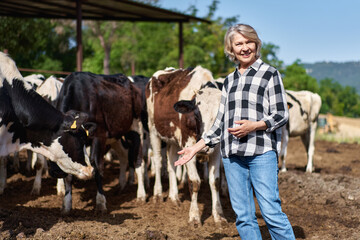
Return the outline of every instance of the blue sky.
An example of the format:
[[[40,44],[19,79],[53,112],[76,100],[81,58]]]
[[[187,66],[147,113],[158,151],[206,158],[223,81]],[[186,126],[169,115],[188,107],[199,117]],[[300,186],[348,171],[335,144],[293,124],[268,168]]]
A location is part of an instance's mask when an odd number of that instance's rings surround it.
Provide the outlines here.
[[[312,63],[322,61],[344,62],[349,61],[360,61],[360,0],[302,0],[298,1],[294,0],[258,0],[254,1],[248,0],[220,0],[215,16],[225,18],[234,16],[238,16],[239,23],[246,23],[254,27],[257,31],[262,41],[266,43],[272,43],[276,45],[280,48],[277,54],[278,58],[288,64],[293,63],[296,59],[300,59],[302,63]],[[208,7],[212,1],[210,0],[160,0],[159,3],[162,8],[171,9],[177,9],[181,11],[186,11],[191,4],[195,5],[198,11],[197,17],[204,17],[208,12]]]

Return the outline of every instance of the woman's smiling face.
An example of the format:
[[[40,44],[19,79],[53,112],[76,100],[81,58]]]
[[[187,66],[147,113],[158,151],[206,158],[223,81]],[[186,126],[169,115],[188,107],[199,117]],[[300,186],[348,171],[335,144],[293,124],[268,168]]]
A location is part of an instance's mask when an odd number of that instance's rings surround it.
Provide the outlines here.
[[[245,69],[252,65],[256,60],[256,44],[255,42],[248,39],[241,34],[239,33],[234,33],[234,34],[232,38],[232,50],[236,58],[240,63],[240,68]]]

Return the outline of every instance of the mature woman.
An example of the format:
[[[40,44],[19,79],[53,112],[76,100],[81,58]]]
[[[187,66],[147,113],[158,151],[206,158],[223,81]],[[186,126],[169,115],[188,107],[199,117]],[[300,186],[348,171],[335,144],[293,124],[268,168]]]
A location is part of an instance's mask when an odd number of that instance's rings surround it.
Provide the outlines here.
[[[224,81],[220,106],[217,117],[210,131],[204,135],[202,139],[192,146],[177,152],[183,156],[174,165],[184,164],[192,159],[196,153],[206,146],[213,146],[220,142],[223,160],[232,207],[236,214],[236,226],[241,238],[245,240],[262,239],[255,212],[254,192],[258,202],[261,212],[270,232],[272,239],[295,239],[294,233],[286,214],[282,212],[278,186],[278,154],[280,150],[281,136],[281,127],[288,121],[288,114],[286,98],[281,76],[277,69],[263,62],[260,58],[261,41],[256,32],[250,25],[238,24],[229,28],[225,36],[225,52],[229,59],[237,64],[235,71],[229,74]]]

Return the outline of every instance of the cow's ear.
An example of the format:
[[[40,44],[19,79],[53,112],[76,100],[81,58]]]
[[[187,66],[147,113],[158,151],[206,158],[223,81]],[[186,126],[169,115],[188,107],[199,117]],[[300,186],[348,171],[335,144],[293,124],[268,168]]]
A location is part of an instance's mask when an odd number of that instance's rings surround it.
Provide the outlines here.
[[[174,104],[174,107],[175,111],[183,114],[186,113],[188,113],[195,110],[196,108],[195,100],[181,100]]]
[[[89,136],[93,136],[95,132],[97,126],[96,123],[91,122],[87,122],[83,124],[82,123],[82,127],[85,131],[88,137]]]
[[[293,104],[292,104],[288,102],[287,104],[288,108],[289,109],[293,107]]]
[[[72,110],[66,112],[64,117],[64,121],[62,126],[64,130],[73,131],[77,131],[83,124],[88,119],[88,115],[85,113],[80,112]]]

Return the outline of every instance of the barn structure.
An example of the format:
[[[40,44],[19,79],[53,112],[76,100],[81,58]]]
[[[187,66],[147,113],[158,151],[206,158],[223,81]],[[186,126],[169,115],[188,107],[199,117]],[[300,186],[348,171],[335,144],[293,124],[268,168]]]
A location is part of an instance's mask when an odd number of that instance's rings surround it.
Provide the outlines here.
[[[178,60],[180,69],[184,66],[183,53],[183,24],[192,21],[211,23],[211,21],[205,19],[192,16],[146,4],[135,1],[127,0],[66,0],[15,0],[0,0],[0,16],[18,17],[39,18],[64,19],[76,19],[77,39],[77,71],[82,71],[83,50],[82,45],[82,20],[138,21],[169,22],[177,22],[179,25],[179,56]]]

